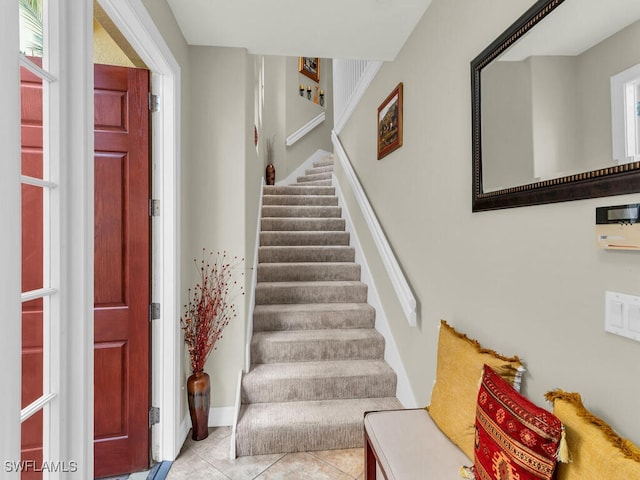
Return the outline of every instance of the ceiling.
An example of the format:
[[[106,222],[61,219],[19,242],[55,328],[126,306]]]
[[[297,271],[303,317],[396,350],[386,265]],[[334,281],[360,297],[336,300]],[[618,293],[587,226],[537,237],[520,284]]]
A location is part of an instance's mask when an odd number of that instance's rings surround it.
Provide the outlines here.
[[[287,0],[167,0],[187,42],[191,45],[202,45],[246,48],[249,53],[263,55],[307,56],[324,58],[361,59],[389,61],[394,59],[432,0],[325,0],[321,2],[307,2]]]
[[[640,0],[570,0],[563,3],[555,10],[521,38],[500,57],[500,61],[521,61],[531,56],[556,55],[567,55],[574,56],[582,53],[612,35],[640,19]]]

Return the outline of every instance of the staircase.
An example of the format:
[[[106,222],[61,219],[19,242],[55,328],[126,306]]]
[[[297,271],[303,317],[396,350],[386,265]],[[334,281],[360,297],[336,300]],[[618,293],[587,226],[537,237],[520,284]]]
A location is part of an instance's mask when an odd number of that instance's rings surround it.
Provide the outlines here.
[[[375,311],[367,302],[367,286],[360,281],[360,265],[354,263],[355,251],[349,244],[349,238],[332,183],[333,159],[329,157],[315,164],[292,186],[265,186],[264,192],[251,351],[252,367],[242,380],[242,401],[236,436],[237,456],[362,447],[363,437],[362,419],[365,411],[403,408],[396,398],[396,374],[384,361],[384,338],[374,329]]]

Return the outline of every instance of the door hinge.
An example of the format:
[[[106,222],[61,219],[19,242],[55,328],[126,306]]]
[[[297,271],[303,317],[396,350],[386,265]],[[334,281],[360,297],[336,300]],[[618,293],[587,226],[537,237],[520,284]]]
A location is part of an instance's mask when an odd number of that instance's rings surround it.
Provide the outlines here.
[[[149,93],[148,101],[149,105],[149,111],[153,113],[158,112],[160,108],[159,101],[159,95],[155,95],[151,93]]]
[[[158,407],[151,407],[149,411],[149,427],[153,427],[152,426],[160,423],[160,408]]]
[[[149,202],[149,216],[153,217],[154,216],[159,216],[160,214],[160,200],[156,199],[150,199]]]
[[[155,303],[155,302],[150,304],[150,321],[160,319],[160,303]]]

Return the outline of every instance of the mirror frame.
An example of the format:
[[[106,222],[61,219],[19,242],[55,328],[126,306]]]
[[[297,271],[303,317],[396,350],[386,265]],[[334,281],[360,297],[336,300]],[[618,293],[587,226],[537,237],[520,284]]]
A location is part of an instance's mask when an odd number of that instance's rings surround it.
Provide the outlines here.
[[[513,187],[485,193],[483,189],[482,174],[481,111],[481,71],[487,65],[566,0],[539,0],[471,62],[472,116],[472,171],[473,177],[472,212],[516,207],[625,194],[640,192],[640,162],[635,162]]]

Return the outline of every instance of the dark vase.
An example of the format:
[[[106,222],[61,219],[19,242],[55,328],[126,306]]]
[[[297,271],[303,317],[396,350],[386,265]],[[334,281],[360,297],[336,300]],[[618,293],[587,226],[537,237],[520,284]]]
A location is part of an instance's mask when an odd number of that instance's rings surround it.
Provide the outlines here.
[[[210,403],[210,376],[205,372],[202,371],[191,374],[187,381],[188,404],[192,425],[192,439],[196,441],[202,440],[208,437],[208,422]]]
[[[266,168],[266,184],[269,185],[274,185],[275,183],[275,168],[273,164],[268,164]]]

